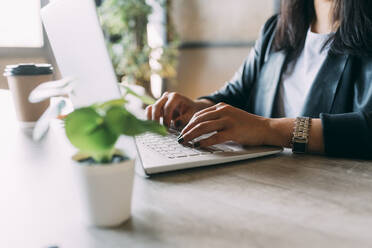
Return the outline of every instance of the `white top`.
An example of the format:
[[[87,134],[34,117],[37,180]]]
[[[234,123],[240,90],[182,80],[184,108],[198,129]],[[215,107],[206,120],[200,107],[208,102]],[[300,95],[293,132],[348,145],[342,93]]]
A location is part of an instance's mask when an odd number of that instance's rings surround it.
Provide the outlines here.
[[[329,46],[328,46],[322,50],[325,43],[329,38],[331,34],[320,34],[314,33],[309,29],[302,54],[297,59],[289,63],[285,72],[283,73],[278,94],[278,102],[277,111],[278,117],[285,117],[294,118],[300,116],[302,113],[303,106],[308,94],[319,71],[328,54]]]

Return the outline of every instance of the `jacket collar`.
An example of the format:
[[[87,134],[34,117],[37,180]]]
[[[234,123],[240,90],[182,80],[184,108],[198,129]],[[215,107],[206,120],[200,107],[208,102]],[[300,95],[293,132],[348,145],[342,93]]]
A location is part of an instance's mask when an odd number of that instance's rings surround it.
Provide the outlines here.
[[[329,113],[331,112],[337,89],[346,65],[349,59],[349,55],[336,55],[328,54],[326,59],[316,77],[312,87],[305,101],[301,116],[307,116],[315,118],[318,118],[320,113]],[[288,57],[286,53],[280,51],[271,53],[263,67],[259,77],[256,102],[255,105],[255,112],[259,115],[266,117],[272,117],[274,113],[274,106],[283,72],[286,67]]]
[[[257,86],[257,95],[255,105],[255,113],[264,117],[271,117],[273,112],[273,108],[275,100],[277,94],[278,86],[280,82],[287,56],[285,52],[281,51],[271,53],[261,70],[260,75],[258,79]]]
[[[336,94],[338,88],[344,71],[346,66],[349,59],[349,55],[334,55],[329,53],[320,70],[316,77],[312,87],[308,95],[303,108],[302,116],[307,116],[315,118],[319,118],[319,113],[331,113],[333,106],[334,101]]]

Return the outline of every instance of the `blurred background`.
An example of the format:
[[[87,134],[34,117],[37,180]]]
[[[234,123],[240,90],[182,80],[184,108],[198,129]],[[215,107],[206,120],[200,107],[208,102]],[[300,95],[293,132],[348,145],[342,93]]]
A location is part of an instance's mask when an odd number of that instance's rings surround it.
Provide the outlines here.
[[[179,60],[177,83],[175,90],[179,91],[193,98],[210,93],[220,88],[226,81],[230,79],[248,54],[256,39],[260,29],[266,20],[278,10],[278,1],[270,0],[196,0],[174,0],[172,16],[181,39],[181,48]]]
[[[176,40],[177,50],[175,68],[177,73],[163,89],[177,91],[193,98],[210,93],[219,88],[230,79],[248,54],[258,35],[260,28],[269,17],[279,11],[279,0],[173,0],[166,1],[161,10],[153,6],[152,12],[149,18],[148,25],[158,22],[172,22],[172,37],[166,33],[170,32],[168,25],[153,29],[163,34],[165,44],[171,39]],[[4,70],[5,65],[10,64],[33,62],[42,63],[55,63],[49,43],[42,27],[39,14],[40,8],[47,4],[49,0],[2,0],[2,6],[0,10],[0,71]],[[0,77],[0,88],[8,88],[5,77]],[[96,1],[99,6],[103,1]],[[57,69],[56,78],[60,77]],[[111,1],[113,4],[121,0]],[[145,2],[151,5],[151,0]],[[149,43],[153,39],[149,36]]]

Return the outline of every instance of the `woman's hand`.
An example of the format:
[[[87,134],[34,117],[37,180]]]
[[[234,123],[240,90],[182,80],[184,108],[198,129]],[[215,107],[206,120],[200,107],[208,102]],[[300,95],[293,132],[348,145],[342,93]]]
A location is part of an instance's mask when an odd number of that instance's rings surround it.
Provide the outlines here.
[[[151,105],[146,108],[146,114],[148,119],[151,120],[160,121],[160,118],[163,118],[163,124],[169,127],[171,126],[171,122],[173,121],[176,128],[186,125],[195,113],[200,110],[215,104],[207,100],[203,100],[193,101],[190,99],[177,93],[171,93],[165,92],[162,96],[155,104]]]
[[[251,114],[248,113],[242,110],[223,103],[219,103],[196,113],[191,119],[187,126],[182,131],[179,140],[180,143],[186,143],[204,134],[207,134],[213,132],[217,132],[209,138],[200,141],[194,144],[196,147],[200,146],[205,147],[229,141],[233,141],[245,145],[261,145],[265,144],[266,135],[268,134],[269,126],[269,119]]]
[[[251,114],[239,109],[223,103],[220,103],[196,113],[191,119],[188,125],[182,131],[179,140],[180,143],[187,143],[202,135],[215,132],[212,136],[193,144],[197,147],[206,147],[228,141],[234,141],[240,144],[253,146],[262,145],[268,145],[285,147],[290,148],[295,119],[287,118],[266,118]],[[312,153],[324,153],[324,147],[322,123],[320,119],[312,119],[312,123],[309,136],[308,151]]]

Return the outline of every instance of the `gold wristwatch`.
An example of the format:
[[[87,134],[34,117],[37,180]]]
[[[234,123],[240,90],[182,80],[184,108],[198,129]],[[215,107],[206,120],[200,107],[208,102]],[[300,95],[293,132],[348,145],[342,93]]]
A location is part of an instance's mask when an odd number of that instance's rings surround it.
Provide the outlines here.
[[[307,117],[297,117],[295,121],[294,129],[292,138],[291,142],[292,146],[292,152],[297,154],[306,153],[307,151],[309,136],[310,129],[311,125],[311,118]]]

